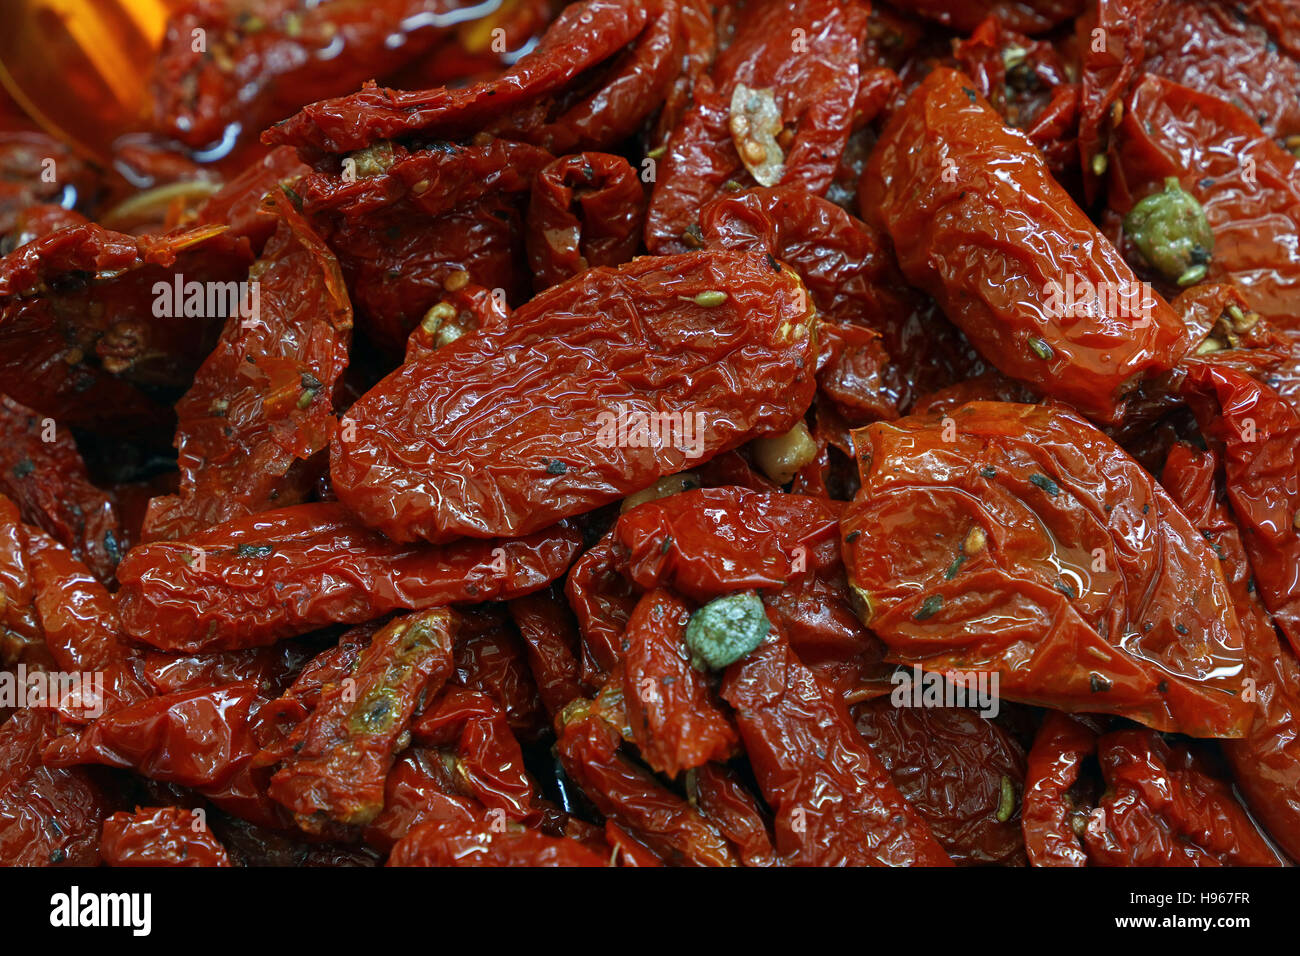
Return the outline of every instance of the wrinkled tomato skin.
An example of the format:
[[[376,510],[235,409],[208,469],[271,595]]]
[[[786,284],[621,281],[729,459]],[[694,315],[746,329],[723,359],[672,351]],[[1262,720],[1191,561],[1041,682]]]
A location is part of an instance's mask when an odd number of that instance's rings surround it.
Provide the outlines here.
[[[1087,855],[1074,828],[1075,805],[1070,797],[1070,789],[1078,779],[1082,760],[1096,752],[1096,733],[1084,724],[1061,712],[1049,712],[1041,724],[1029,753],[1021,815],[1026,849],[1030,865],[1037,866],[1080,867],[1087,865]]]
[[[728,193],[730,182],[742,190],[756,184],[740,155],[730,126],[733,93],[740,86],[770,92],[783,124],[794,133],[782,158],[779,185],[795,185],[816,196],[827,192],[851,131],[859,81],[861,50],[866,31],[867,4],[824,0],[797,0],[791,3],[755,3],[737,11],[734,39],[719,55],[709,76],[696,83],[692,105],[673,132],[660,162],[646,220],[645,241],[652,253],[681,252],[693,247],[690,229],[697,229],[700,211],[709,201]]]
[[[478,822],[462,829],[441,821],[430,821],[416,826],[394,846],[387,866],[457,866],[598,867],[606,865],[607,861],[574,839],[554,837],[517,825],[498,832],[489,824]]]
[[[1294,650],[1300,653],[1300,527],[1296,519],[1300,482],[1300,410],[1264,384],[1238,370],[1198,362],[1190,367],[1183,389],[1206,437],[1222,448],[1228,499],[1235,514],[1260,597]]]
[[[582,681],[588,686],[595,687],[603,683],[621,659],[621,634],[639,598],[640,589],[622,574],[623,559],[612,530],[574,563],[565,583],[566,596],[577,620],[582,643],[580,656]]]
[[[41,752],[57,733],[57,718],[50,712],[24,708],[0,725],[0,832],[0,861],[7,866],[43,866],[54,865],[93,866],[99,862],[99,831],[102,820],[113,810],[111,792],[86,768],[60,769],[43,764]]]
[[[921,816],[896,788],[888,772],[859,735],[839,695],[819,681],[794,655],[782,636],[777,635],[728,669],[720,695],[736,709],[736,723],[765,798],[774,811],[775,848],[788,863],[796,865],[896,865],[948,866],[953,864]]]
[[[532,291],[524,256],[525,225],[523,212],[534,176],[552,161],[552,154],[535,146],[497,138],[465,145],[447,143],[418,149],[390,143],[370,159],[349,158],[307,175],[294,186],[300,193],[304,214],[337,257],[357,314],[358,328],[388,354],[401,355],[405,341],[431,307],[452,297],[456,281],[468,275],[471,282],[504,296],[506,303],[519,305]]]
[[[1188,745],[1172,745],[1151,730],[1117,730],[1098,738],[1098,758],[1107,787],[1097,810],[1091,813],[1082,839],[1091,864],[1107,866],[1281,866],[1283,861],[1236,798],[1229,784],[1213,775]]]
[[[1125,215],[1141,198],[1162,188],[1170,176],[1202,206],[1215,239],[1206,279],[1211,282],[1230,282],[1237,285],[1255,310],[1282,331],[1300,325],[1300,256],[1293,239],[1300,227],[1300,161],[1268,136],[1251,116],[1229,103],[1154,75],[1137,82],[1125,102],[1124,117],[1116,131],[1110,162],[1114,168],[1108,200],[1112,210]]]
[[[916,395],[945,386],[977,371],[980,361],[959,331],[946,322],[926,296],[908,285],[899,271],[887,235],[834,204],[794,185],[755,189],[711,201],[700,212],[701,239],[711,248],[766,252],[799,272],[822,318],[835,326],[827,334],[847,337],[845,354],[836,353],[825,370],[822,359],[835,347],[819,330],[819,387],[854,424],[904,413]],[[854,366],[875,336],[861,337],[867,329],[878,333],[878,369],[873,375]]]
[[[179,425],[175,439],[181,476],[179,494],[151,500],[143,528],[146,540],[181,538],[236,517],[297,503],[309,495],[311,472],[302,465],[326,447],[335,425],[332,402],[336,384],[348,363],[352,313],[337,261],[285,196],[275,192],[271,204],[279,224],[253,269],[259,289],[256,321],[240,313],[228,318],[215,348],[197,370],[191,387],[176,405]]]
[[[246,239],[225,235],[225,226],[205,226],[137,238],[86,223],[39,238],[0,260],[0,370],[6,395],[66,427],[92,429],[112,436],[139,433],[151,438],[170,425],[171,412],[141,387],[186,385],[214,342],[221,315],[184,316],[184,302],[176,303],[177,318],[157,316],[155,284],[173,285],[181,274],[187,284],[243,280],[252,255]]]
[[[499,705],[512,732],[525,741],[535,741],[545,733],[549,724],[539,689],[528,666],[526,650],[503,609],[494,604],[461,608],[461,632],[455,647],[455,673],[450,683],[482,693]]]
[[[555,160],[537,173],[531,189],[526,224],[526,245],[535,290],[540,291],[593,267],[619,265],[630,260],[638,249],[646,199],[639,175],[623,157],[600,153],[583,153]]]
[[[436,139],[453,139],[483,131],[509,131],[516,140],[536,140],[562,150],[608,148],[634,131],[674,78],[677,64],[671,57],[676,45],[667,29],[680,13],[672,0],[647,4],[616,0],[588,0],[569,6],[542,36],[536,46],[503,75],[461,88],[440,87],[430,90],[402,92],[366,85],[359,93],[306,106],[300,113],[266,130],[261,137],[268,144],[295,144],[308,159],[359,150],[379,141],[414,134]],[[548,121],[549,99],[639,38],[645,42],[641,57],[632,57],[626,72],[607,78],[607,84]],[[605,101],[615,105],[611,116],[601,117],[600,108]]]
[[[171,19],[149,81],[153,126],[160,133],[196,149],[211,148],[241,133],[245,141],[268,125],[289,116],[300,104],[349,92],[375,75],[377,63],[388,74],[419,58],[449,35],[451,25],[422,22],[430,6],[422,0],[378,0],[362,10],[346,2],[324,2],[303,8],[293,0],[265,0],[254,8],[241,9],[222,4],[189,4]],[[210,36],[213,49],[195,48],[194,31]],[[455,9],[454,2],[433,5],[441,11]]]
[[[337,502],[319,502],[240,518],[178,542],[157,542],[134,549],[119,568],[118,609],[126,634],[160,649],[175,651],[229,650],[263,645],[334,623],[359,623],[398,609],[414,610],[442,604],[512,598],[540,589],[564,573],[580,548],[580,533],[565,524],[512,541],[474,541],[437,548],[396,544],[360,524]]]
[[[126,544],[116,506],[109,495],[91,483],[86,466],[69,431],[58,427],[54,419],[45,417],[0,394],[0,491],[20,506],[25,520],[50,534],[88,566],[103,583],[110,583]]]
[[[856,728],[900,790],[930,826],[935,837],[958,865],[1025,865],[1026,859],[1019,817],[1013,810],[1003,819],[999,819],[1004,787],[1010,786],[1017,806],[1024,785],[1025,753],[1017,741],[994,722],[964,708],[898,708],[888,696],[855,706],[852,711]]]
[[[1165,3],[1148,34],[1142,70],[1226,101],[1248,104],[1249,110],[1269,136],[1281,142],[1300,131],[1300,104],[1293,92],[1300,87],[1300,61],[1274,40],[1266,27],[1257,20],[1207,0],[1173,0]]]
[[[940,67],[926,78],[888,124],[866,170],[868,205],[892,238],[903,274],[933,296],[984,357],[1002,372],[1069,403],[1102,424],[1122,419],[1125,393],[1138,379],[1168,371],[1188,347],[1186,331],[1169,305],[1153,291],[1145,289],[1117,251],[1050,175],[1038,152],[1016,131],[1008,130],[961,73]],[[1134,315],[1124,318],[1120,308],[1080,316],[1070,301],[1070,285],[1108,291]]]
[[[777,588],[815,568],[818,550],[836,538],[841,506],[827,499],[727,487],[690,490],[633,508],[620,517],[614,529],[615,540],[626,558],[626,575],[640,587],[670,586],[700,603],[737,591],[759,588]]]
[[[1079,0],[972,0],[910,0],[901,6],[907,10],[921,15],[962,32],[971,32],[987,16],[995,16],[1009,28],[1026,33],[1040,33],[1081,13],[1085,5]]]
[[[579,657],[581,639],[576,622],[560,590],[554,586],[544,591],[510,601],[508,605],[510,616],[527,648],[527,660],[543,704],[552,719],[567,703],[584,694]]]
[[[1147,472],[1093,426],[1063,407],[971,402],[945,416],[911,417],[854,432],[863,487],[840,521],[846,562],[868,626],[888,645],[891,657],[941,673],[998,671],[1002,696],[1068,711],[1118,713],[1159,729],[1201,736],[1240,737],[1249,722],[1249,708],[1240,697],[1244,637],[1217,560],[1206,541]]]
[[[692,795],[701,813],[716,825],[736,848],[745,866],[775,866],[779,862],[772,843],[769,823],[755,795],[743,784],[734,771],[721,764],[710,763],[698,769],[691,781]]]
[[[595,268],[538,296],[514,313],[507,327],[477,330],[437,350],[437,360],[414,361],[389,375],[350,409],[331,448],[331,475],[338,498],[365,522],[397,541],[525,534],[616,499],[690,466],[692,457],[707,459],[765,433],[786,431],[804,413],[815,387],[811,302],[797,277],[760,256],[709,252],[670,257],[643,257],[617,269]],[[676,436],[653,448],[624,436],[651,412],[661,416],[690,415],[691,437],[684,418]],[[557,415],[567,423],[562,436],[553,428]]]
[[[655,777],[620,752],[618,732],[598,715],[574,715],[559,729],[556,752],[565,770],[600,811],[665,860],[684,866],[738,866],[738,858],[730,842],[687,801],[658,782]]]
[[[43,759],[49,767],[73,767],[84,763],[131,768],[149,778],[191,787],[219,789],[241,771],[256,750],[250,730],[250,719],[260,703],[256,686],[251,682],[238,682],[219,688],[188,691],[148,698],[104,716],[77,732],[57,737],[44,748]]]
[[[1253,684],[1254,720],[1243,739],[1223,741],[1222,746],[1236,782],[1253,814],[1293,860],[1300,859],[1300,664],[1293,650],[1281,641],[1252,584],[1252,572],[1240,532],[1227,505],[1218,499],[1215,477],[1218,456],[1179,443],[1170,450],[1161,481],[1218,553],[1245,632],[1245,675]]]
[[[629,724],[642,759],[656,771],[671,777],[714,760],[726,761],[738,742],[734,729],[714,700],[704,676],[691,665],[684,637],[692,610],[682,599],[665,588],[651,589],[638,603],[624,631],[624,667],[623,690]]]
[[[1076,45],[1079,49],[1080,97],[1078,128],[1079,157],[1086,200],[1091,203],[1105,186],[1095,157],[1105,154],[1114,132],[1116,102],[1122,103],[1142,64],[1147,37],[1162,0],[1099,0],[1076,24]]]
[[[424,694],[437,692],[452,672],[452,645],[460,622],[455,614],[445,608],[435,608],[397,618],[377,632],[362,652],[347,681],[325,685],[313,713],[288,737],[286,758],[270,780],[268,795],[293,813],[303,830],[319,831],[323,817],[348,825],[365,825],[376,819],[383,806],[384,782],[393,761],[397,741],[406,731]]]
[[[225,849],[194,811],[178,806],[138,809],[133,813],[119,812],[105,820],[101,840],[101,856],[108,866],[154,866],[229,867],[231,863]]]

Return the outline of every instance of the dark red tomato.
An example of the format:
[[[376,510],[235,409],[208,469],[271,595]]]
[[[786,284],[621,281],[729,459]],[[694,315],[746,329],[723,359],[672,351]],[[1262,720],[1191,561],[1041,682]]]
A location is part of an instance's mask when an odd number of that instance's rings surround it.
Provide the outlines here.
[[[1078,780],[1083,760],[1096,752],[1096,733],[1082,722],[1058,711],[1050,711],[1044,718],[1029,753],[1021,814],[1025,845],[1029,861],[1033,866],[1058,866],[1081,867],[1087,864],[1087,856],[1079,838],[1086,824],[1087,807],[1077,803],[1071,792]]]
[[[615,540],[626,557],[626,573],[640,588],[671,587],[700,602],[737,591],[756,588],[776,588],[815,571],[834,557],[841,504],[825,499],[724,487],[692,490],[640,505],[622,515],[614,529]]]
[[[754,186],[795,185],[814,195],[826,193],[853,126],[868,5],[857,2],[760,0],[735,11],[734,38],[719,55],[708,77],[697,82],[691,106],[673,132],[659,164],[646,222],[646,244],[653,253],[678,252],[699,247],[699,213],[710,200]]]
[[[615,266],[631,260],[639,245],[646,198],[638,173],[624,158],[604,153],[584,153],[559,158],[538,172],[530,194],[526,226],[529,264],[534,276],[534,288],[539,291],[596,266]]]
[[[1191,365],[1184,388],[1206,436],[1222,447],[1228,498],[1235,513],[1260,596],[1294,649],[1300,652],[1300,447],[1300,411],[1267,386],[1240,371],[1204,362]]]
[[[111,866],[200,866],[229,867],[231,863],[225,849],[208,828],[204,811],[175,806],[138,809],[133,813],[119,812],[104,821],[100,851],[104,862]]]
[[[544,591],[508,602],[509,614],[527,648],[528,664],[546,710],[552,718],[572,700],[583,695],[579,657],[580,638],[575,620],[564,599],[562,592],[553,587]]]
[[[770,831],[770,825],[757,797],[742,783],[735,772],[720,764],[711,763],[697,769],[688,779],[691,796],[702,814],[717,826],[734,846],[746,866],[772,866],[778,863]]]
[[[337,261],[284,195],[271,194],[279,226],[251,271],[258,284],[255,308],[228,317],[216,346],[195,373],[194,382],[175,407],[180,422],[175,441],[181,475],[179,494],[151,500],[143,528],[146,540],[175,539],[202,531],[229,519],[301,502],[309,495],[313,474],[303,463],[326,447],[335,426],[333,400],[336,384],[347,365],[353,316]]]
[[[392,764],[399,740],[407,731],[420,701],[426,693],[436,693],[452,672],[452,648],[459,622],[455,614],[444,607],[398,617],[375,634],[347,678],[324,686],[312,714],[289,735],[286,757],[271,779],[267,795],[293,812],[300,827],[311,832],[320,831],[324,818],[353,826],[373,822],[382,808],[385,779]]]
[[[1138,279],[1113,246],[1052,177],[1040,154],[1017,132],[1009,130],[962,74],[943,67],[932,71],[889,122],[866,170],[867,203],[892,238],[904,276],[930,293],[986,359],[1001,371],[1108,424],[1123,417],[1125,396],[1142,379],[1171,369],[1188,347],[1186,330],[1168,304]]]
[[[135,639],[171,651],[227,650],[263,645],[334,623],[360,623],[397,609],[415,610],[448,603],[508,599],[538,590],[563,574],[576,554],[581,540],[577,530],[563,524],[518,540],[458,542],[441,548],[397,544],[360,524],[337,502],[321,502],[240,518],[178,542],[157,542],[134,549],[119,568],[117,604],[124,630]]]
[[[491,290],[512,305],[522,302],[531,290],[523,256],[524,230],[522,212],[535,175],[553,159],[548,151],[527,144],[489,138],[464,145],[446,143],[420,149],[384,142],[310,175],[294,186],[301,194],[303,211],[337,256],[362,328],[389,353],[400,354],[407,335],[427,320],[429,311],[470,282]]]
[[[916,416],[855,431],[863,488],[840,522],[850,580],[860,597],[864,621],[889,647],[892,657],[939,673],[998,674],[1000,695],[1061,710],[1118,713],[1160,729],[1202,736],[1241,736],[1250,722],[1250,708],[1240,697],[1244,637],[1217,560],[1204,538],[1142,467],[1080,417],[1061,407],[972,402],[945,416]]]
[[[485,694],[502,708],[512,732],[532,742],[547,731],[549,723],[540,694],[527,662],[526,650],[503,609],[493,604],[461,608],[461,627],[455,649],[455,673],[449,682]]]
[[[1300,61],[1277,42],[1266,27],[1250,15],[1209,0],[1167,0],[1149,29],[1142,70],[1242,107],[1272,137],[1281,143],[1300,132],[1300,102],[1294,92],[1300,85]]]
[[[685,636],[692,609],[678,596],[665,588],[656,588],[645,594],[637,605],[623,633],[623,694],[633,738],[642,759],[653,769],[670,777],[713,761],[727,760],[738,743],[735,731],[715,700],[704,674],[692,666]]]
[[[853,425],[905,412],[917,394],[944,386],[978,370],[979,360],[960,332],[947,323],[929,298],[907,284],[899,272],[887,235],[832,203],[794,185],[755,189],[711,201],[699,212],[701,239],[710,247],[767,253],[791,266],[801,276],[820,314],[831,326],[819,326],[818,385]],[[879,336],[864,335],[870,329]]]
[[[1079,14],[1085,5],[1081,0],[908,0],[901,7],[963,32],[969,32],[988,16],[995,16],[1010,28],[1027,33],[1042,32]]]
[[[607,861],[574,839],[549,836],[532,829],[513,824],[497,829],[490,823],[478,822],[461,828],[445,821],[431,821],[417,825],[395,845],[388,861],[388,866],[524,866],[533,867],[558,866],[598,867],[607,865]]]
[[[1136,85],[1127,100],[1112,152],[1113,175],[1110,204],[1118,213],[1127,213],[1138,200],[1165,187],[1170,177],[1202,207],[1214,238],[1207,274],[1208,281],[1231,282],[1239,286],[1254,309],[1280,329],[1295,328],[1300,310],[1300,256],[1293,239],[1300,227],[1300,160],[1273,141],[1252,116],[1228,102],[1150,75]]]
[[[1215,478],[1219,457],[1179,443],[1170,450],[1161,481],[1213,547],[1220,560],[1245,633],[1245,684],[1242,697],[1253,705],[1254,719],[1244,738],[1224,741],[1222,747],[1247,805],[1281,847],[1294,858],[1300,858],[1300,664],[1293,650],[1282,642],[1259,599],[1242,536],[1227,504],[1219,499]]]
[[[473,332],[389,375],[350,409],[332,446],[331,475],[338,497],[366,523],[399,541],[524,534],[614,500],[758,436],[789,430],[812,401],[814,363],[811,302],[797,277],[762,256],[712,252],[672,257],[643,257],[617,269],[593,269],[538,296],[513,314],[508,325]]]
[[[99,862],[99,833],[101,822],[112,810],[110,792],[84,768],[61,769],[44,764],[41,751],[57,734],[58,717],[48,711],[22,708],[0,726],[0,861],[7,866],[40,866],[55,865],[92,866]]]
[[[578,149],[606,149],[633,133],[675,81],[682,66],[676,52],[686,48],[681,30],[681,6],[673,0],[637,3],[626,0],[587,0],[567,7],[530,52],[499,77],[464,87],[444,87],[407,93],[367,86],[350,96],[315,103],[263,133],[264,142],[295,144],[314,157],[327,153],[350,153],[384,140],[415,134],[432,139],[453,139],[483,131],[509,133],[511,138],[537,142],[561,153]],[[613,59],[616,68],[600,77],[600,67]],[[630,46],[629,56],[616,56]]]
[[[906,799],[928,823],[935,837],[958,865],[1025,865],[1026,859],[1020,820],[1021,795],[1025,784],[1025,752],[1015,738],[993,721],[968,708],[899,707],[887,696],[853,707],[854,725]]]
[[[735,849],[722,832],[690,803],[620,752],[619,731],[584,702],[569,706],[558,722],[556,752],[566,773],[603,814],[665,861],[692,866],[732,866],[738,863]]]
[[[68,548],[105,583],[110,582],[126,545],[115,504],[107,494],[91,483],[85,465],[69,430],[59,427],[54,419],[41,415],[0,394],[0,491],[20,506],[25,521],[38,526]]]
[[[446,751],[442,749],[412,746],[405,749],[397,759],[385,778],[383,810],[364,830],[365,842],[386,853],[415,826],[431,820],[451,820],[463,826],[473,826],[487,811],[472,797],[458,793]]]
[[[56,737],[44,748],[43,759],[49,767],[73,767],[84,763],[130,768],[152,779],[202,789],[218,790],[242,770],[257,750],[251,734],[251,718],[261,703],[255,683],[244,681],[217,688],[186,691],[144,699],[106,715],[78,731]]]
[[[1098,757],[1107,787],[1096,809],[1090,814],[1082,839],[1091,864],[1107,866],[1281,866],[1283,862],[1234,795],[1231,785],[1215,776],[1189,747],[1171,744],[1154,731],[1135,729],[1111,732],[1098,739]]]
[[[799,865],[951,865],[951,861],[922,816],[897,789],[888,772],[856,730],[841,698],[798,660],[782,636],[777,635],[728,669],[721,694],[736,710],[736,723],[767,804],[774,809],[775,848],[786,862]]]
[[[188,385],[198,364],[211,348],[225,313],[199,304],[184,291],[190,283],[225,283],[243,279],[251,258],[247,241],[225,235],[225,226],[203,226],[162,236],[136,237],[113,232],[91,223],[49,234],[0,260],[0,375],[7,395],[64,426],[90,428],[117,435],[156,430],[169,424],[171,412],[138,387]],[[155,289],[159,283],[169,291],[163,299]]]
[[[425,0],[379,0],[360,9],[345,0],[336,0],[304,6],[293,0],[265,0],[257,4],[189,4],[172,17],[150,80],[154,129],[195,149],[229,150],[235,139],[251,139],[266,126],[289,115],[303,103],[352,91],[378,71],[389,74],[425,54],[449,34],[459,18],[451,16],[458,4],[443,1],[430,6]],[[197,30],[207,39],[201,46],[194,41]]]

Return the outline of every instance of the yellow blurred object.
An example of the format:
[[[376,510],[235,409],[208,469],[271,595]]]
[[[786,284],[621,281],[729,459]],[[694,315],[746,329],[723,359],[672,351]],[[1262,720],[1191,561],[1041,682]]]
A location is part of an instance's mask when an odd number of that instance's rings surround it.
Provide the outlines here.
[[[141,128],[147,121],[146,86],[171,12],[185,0],[4,0],[3,22],[0,26],[0,80],[22,109],[41,126],[89,158],[107,165],[113,141],[125,131]]]

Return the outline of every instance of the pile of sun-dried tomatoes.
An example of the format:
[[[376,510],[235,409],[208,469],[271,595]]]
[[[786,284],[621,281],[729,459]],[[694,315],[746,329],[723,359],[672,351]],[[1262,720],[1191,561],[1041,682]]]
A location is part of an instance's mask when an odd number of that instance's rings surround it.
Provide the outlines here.
[[[1300,854],[1300,16],[1289,0],[506,0],[485,10],[448,0],[201,0],[176,11],[151,76],[151,118],[119,140],[110,165],[85,161],[5,104],[0,113],[0,793],[0,863],[142,865],[1276,865]]]

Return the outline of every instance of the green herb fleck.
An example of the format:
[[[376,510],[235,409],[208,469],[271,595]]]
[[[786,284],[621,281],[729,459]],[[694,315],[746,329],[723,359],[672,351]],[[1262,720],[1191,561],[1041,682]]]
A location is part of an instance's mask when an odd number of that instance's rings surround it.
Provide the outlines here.
[[[924,621],[935,615],[943,607],[944,601],[943,596],[939,594],[935,594],[926,598],[919,609],[914,616],[914,619],[918,621]]]
[[[951,580],[958,572],[967,559],[967,555],[963,553],[959,553],[954,560],[945,573],[945,580]]]
[[[1059,493],[1059,486],[1051,479],[1045,475],[1038,473],[1034,473],[1029,476],[1029,481],[1033,484],[1041,489],[1051,496],[1056,497]]]

